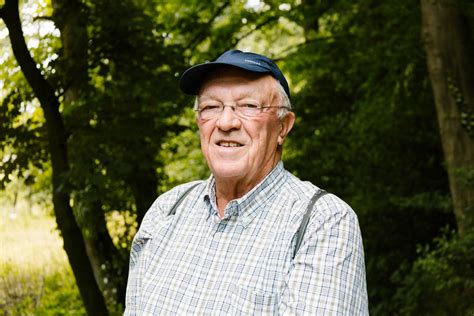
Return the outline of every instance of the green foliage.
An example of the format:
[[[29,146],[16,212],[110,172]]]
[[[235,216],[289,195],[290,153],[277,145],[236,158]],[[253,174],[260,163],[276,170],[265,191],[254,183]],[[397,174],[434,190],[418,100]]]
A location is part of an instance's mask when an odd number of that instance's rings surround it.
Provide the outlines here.
[[[19,193],[15,204],[5,197],[6,192],[0,192],[0,247],[2,255],[0,259],[0,311],[5,315],[85,315],[85,310],[72,272],[62,246],[62,241],[55,226],[54,220],[43,207],[42,203],[36,200],[34,196],[27,195],[24,189]],[[122,307],[114,302],[110,302],[109,309],[112,315],[123,315]],[[114,217],[107,220],[113,235],[119,237],[122,227],[118,227],[118,231],[114,230],[114,226],[119,219]],[[18,185],[19,179],[15,179],[7,186]]]
[[[74,277],[69,267],[65,266],[59,266],[57,270],[51,274],[45,274],[40,270],[21,270],[13,264],[1,266],[0,276],[0,307],[5,315],[84,315],[85,311],[75,281]]]
[[[138,228],[138,224],[135,217],[129,212],[121,212],[115,211],[107,214],[106,218],[107,226],[108,231],[110,235],[115,246],[120,249],[125,249],[128,257],[129,246],[131,245],[134,236]]]
[[[85,311],[71,269],[68,264],[62,245],[62,241],[55,228],[55,222],[34,198],[24,192],[18,192],[14,202],[4,198],[5,192],[0,192],[0,247],[2,255],[0,259],[0,309],[3,315],[84,315]],[[9,190],[14,184],[20,187],[18,179],[14,179],[9,185]]]
[[[42,281],[41,277],[30,274],[26,274],[21,271],[16,271],[13,265],[2,266],[0,285],[1,290],[0,295],[0,308],[5,311],[7,315],[20,314],[26,310],[33,309],[39,304],[39,300],[42,295],[41,291],[42,285]]]
[[[466,188],[470,188],[474,187],[474,167],[470,168],[462,168],[455,171],[455,175],[457,178]]]
[[[0,164],[2,167],[0,173],[0,188],[4,189],[7,183],[11,181],[12,177],[16,174],[23,176],[24,171],[35,167],[43,170],[46,157],[44,141],[41,136],[44,131],[42,120],[38,109],[35,109],[35,103],[30,99],[34,98],[25,83],[20,80],[19,85],[21,87],[10,90],[0,105],[0,153],[3,158]],[[32,176],[29,181],[33,181]],[[31,114],[27,111],[33,111]]]
[[[162,143],[162,148],[160,152],[160,157],[164,167],[159,169],[158,172],[163,175],[159,191],[164,192],[179,184],[195,180],[207,178],[210,174],[200,148],[200,141],[196,123],[195,122],[195,114],[191,107],[185,110],[182,116],[170,118],[184,129],[177,133],[173,132],[169,132],[166,141]]]
[[[17,64],[12,52],[8,38],[1,36],[0,41],[0,48],[2,52],[0,63],[2,70],[0,74],[0,154],[3,158],[0,162],[0,189],[4,189],[5,185],[16,175],[28,177],[29,183],[36,182],[35,173],[29,172],[23,175],[25,171],[32,168],[38,170],[47,169],[47,161],[48,157],[43,114],[38,103]],[[24,5],[21,10],[22,20],[27,26],[35,23],[35,28],[29,28],[25,35],[25,39],[32,55],[38,62],[37,66],[54,87],[57,83],[54,66],[58,57],[53,53],[59,46],[57,34],[46,30],[52,27],[52,21],[38,20],[34,22],[35,16],[40,15],[46,16],[50,14],[50,8],[45,5],[30,6]],[[2,22],[1,27],[2,31],[6,29]]]
[[[395,296],[395,310],[401,315],[469,315],[474,314],[474,231],[469,231],[463,236],[459,236],[455,233],[444,233],[441,238],[436,238],[434,246],[418,247],[419,256],[409,271],[400,271],[394,275],[394,280],[400,284]]]
[[[41,302],[34,311],[36,315],[84,315],[85,313],[81,298],[78,291],[73,275],[70,271],[66,272],[58,271],[56,274],[52,275],[45,279],[44,292]]]

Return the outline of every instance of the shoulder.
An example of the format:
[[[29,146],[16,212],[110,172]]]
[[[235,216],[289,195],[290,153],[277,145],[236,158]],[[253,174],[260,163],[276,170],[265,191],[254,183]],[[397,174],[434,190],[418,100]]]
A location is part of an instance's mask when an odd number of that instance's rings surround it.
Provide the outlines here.
[[[359,224],[357,216],[353,209],[344,201],[334,194],[328,193],[321,197],[313,207],[312,214],[308,227],[309,234],[316,238],[317,240],[322,239],[328,243],[328,249],[332,247],[349,249],[347,251],[352,251],[353,249],[362,247],[362,238]]]
[[[352,217],[356,217],[354,210],[344,201],[336,195],[329,192],[321,197],[317,202],[313,210],[315,212],[320,215],[324,217],[343,217],[347,216]]]
[[[330,192],[328,192],[321,196],[312,207],[310,225],[320,224],[333,221],[348,220],[358,226],[357,216],[353,209],[346,202],[336,195]],[[308,181],[303,181],[289,172],[287,172],[285,183],[286,187],[282,194],[288,195],[287,198],[295,200],[295,204],[296,208],[301,210],[306,209],[314,194],[324,189],[322,189]]]
[[[304,202],[310,200],[314,193],[322,189],[312,183],[308,181],[304,181],[300,179],[288,171],[285,170],[284,188],[281,192],[281,194],[285,195],[289,198],[299,200]]]
[[[146,213],[144,217],[140,226],[140,230],[151,232],[154,226],[156,228],[157,223],[169,215],[169,213],[174,204],[178,202],[179,198],[185,194],[191,189],[197,186],[204,186],[206,182],[201,180],[197,181],[194,181],[179,185],[168,191],[160,195],[153,203]]]

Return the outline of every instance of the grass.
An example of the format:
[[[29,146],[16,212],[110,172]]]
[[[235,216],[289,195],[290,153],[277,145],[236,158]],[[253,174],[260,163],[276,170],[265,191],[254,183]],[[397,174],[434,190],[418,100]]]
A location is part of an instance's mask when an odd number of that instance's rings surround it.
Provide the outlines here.
[[[87,315],[63,246],[63,241],[56,227],[55,219],[47,210],[52,210],[51,198],[46,191],[35,192],[32,187],[28,187],[20,180],[14,177],[4,190],[0,190],[0,316],[13,315]],[[107,226],[117,247],[122,248],[127,248],[137,227],[135,219],[129,212],[117,212],[107,213]],[[110,315],[115,316],[122,315],[123,311],[120,305],[110,301],[108,306]]]
[[[54,218],[46,215],[26,213],[18,214],[8,212],[0,208],[0,314],[5,315],[85,315],[85,311],[71,270],[65,253],[62,247],[62,240],[56,228]]]

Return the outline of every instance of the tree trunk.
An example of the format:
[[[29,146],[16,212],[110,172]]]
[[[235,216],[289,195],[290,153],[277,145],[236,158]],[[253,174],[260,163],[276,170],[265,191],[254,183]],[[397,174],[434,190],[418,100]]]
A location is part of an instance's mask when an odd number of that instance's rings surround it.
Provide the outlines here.
[[[56,220],[64,241],[64,248],[66,252],[88,315],[108,315],[104,298],[95,280],[92,268],[87,255],[85,243],[80,229],[76,221],[69,203],[70,199],[67,182],[67,174],[69,167],[67,155],[66,133],[59,109],[59,102],[52,88],[39,71],[27,48],[23,34],[19,15],[18,0],[6,0],[0,14],[8,29],[13,52],[16,59],[21,68],[24,75],[39,101],[45,116],[53,174],[52,178],[53,188],[53,203]]]
[[[64,106],[68,106],[79,98],[81,92],[88,83],[88,39],[86,26],[86,22],[84,16],[83,4],[79,1],[75,0],[52,0],[53,12],[53,19],[56,26],[60,31],[62,50],[61,59],[63,68],[61,80],[64,86]]]
[[[105,216],[102,210],[100,200],[96,200],[85,204],[81,201],[78,201],[77,208],[82,215],[80,223],[86,243],[86,249],[93,268],[96,281],[103,292],[108,297],[112,298],[115,303],[119,303],[125,307],[125,296],[128,272],[128,252],[122,251],[121,253],[115,246],[107,228]]]
[[[462,123],[462,114],[472,113],[474,106],[474,50],[472,38],[469,33],[468,20],[459,7],[441,1],[427,0],[421,0],[422,22],[422,34],[427,57],[427,63],[433,90],[443,150],[445,158],[454,210],[459,232],[462,236],[466,230],[474,229],[474,188],[463,182],[461,174],[474,167],[474,142],[467,130]]]
[[[125,305],[125,293],[128,269],[128,262],[115,246],[108,232],[100,198],[97,194],[92,200],[85,203],[81,201],[76,201],[83,219],[79,223],[83,231],[86,244],[86,249],[93,268],[96,280],[103,292],[108,293],[108,297],[112,297],[114,301]],[[83,92],[89,89],[88,62],[88,45],[87,24],[83,2],[75,0],[52,0],[53,20],[60,31],[62,47],[61,55],[62,67],[62,81],[65,88],[63,104],[65,108],[72,106],[74,102],[78,101]]]

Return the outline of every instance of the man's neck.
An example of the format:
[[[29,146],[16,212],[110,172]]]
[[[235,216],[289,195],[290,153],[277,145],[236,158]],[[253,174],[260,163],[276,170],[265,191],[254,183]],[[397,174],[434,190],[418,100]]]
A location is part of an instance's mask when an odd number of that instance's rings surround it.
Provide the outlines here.
[[[231,200],[237,199],[243,196],[251,190],[255,185],[254,181],[251,183],[245,183],[237,181],[227,180],[220,180],[216,179],[216,186],[215,190],[216,196],[216,201],[219,215],[222,219],[224,216],[224,212],[227,205]]]
[[[275,163],[270,170],[261,176],[257,178],[249,179],[248,178],[246,182],[244,179],[221,179],[215,178],[215,193],[219,216],[222,218],[224,217],[225,209],[228,203],[232,200],[240,198],[249,192],[260,183],[273,171],[278,164],[279,160],[275,162]]]

